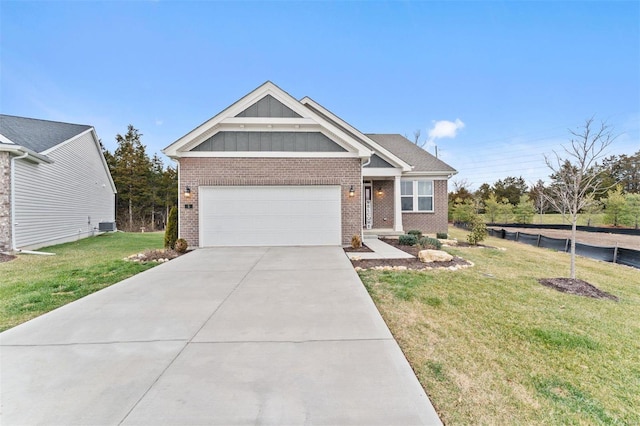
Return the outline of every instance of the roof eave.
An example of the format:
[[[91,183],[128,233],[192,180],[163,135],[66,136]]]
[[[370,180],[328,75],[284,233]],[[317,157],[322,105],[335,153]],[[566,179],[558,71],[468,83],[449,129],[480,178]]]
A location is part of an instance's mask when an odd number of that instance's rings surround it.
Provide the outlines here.
[[[12,153],[16,155],[22,155],[26,154],[25,160],[35,163],[45,163],[50,164],[54,162],[53,160],[45,155],[40,154],[36,152],[22,146],[13,144],[13,145],[8,144],[0,143],[0,152],[7,152]]]

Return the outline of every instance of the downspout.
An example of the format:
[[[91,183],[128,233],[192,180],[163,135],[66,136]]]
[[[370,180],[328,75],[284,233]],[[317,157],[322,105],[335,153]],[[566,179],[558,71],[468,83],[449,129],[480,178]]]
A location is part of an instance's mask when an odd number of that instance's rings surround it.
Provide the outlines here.
[[[28,152],[24,152],[22,155],[11,157],[11,223],[11,251],[28,254],[50,255],[54,255],[53,253],[39,252],[35,251],[23,250],[19,250],[16,246],[15,218],[15,160],[26,158],[29,154]]]

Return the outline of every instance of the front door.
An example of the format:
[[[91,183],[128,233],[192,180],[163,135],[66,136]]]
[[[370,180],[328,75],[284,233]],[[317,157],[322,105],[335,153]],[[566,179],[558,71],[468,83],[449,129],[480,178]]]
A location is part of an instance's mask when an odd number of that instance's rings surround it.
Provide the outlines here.
[[[373,199],[372,194],[372,183],[364,183],[363,200],[364,224],[365,229],[372,229],[373,220],[372,199]]]

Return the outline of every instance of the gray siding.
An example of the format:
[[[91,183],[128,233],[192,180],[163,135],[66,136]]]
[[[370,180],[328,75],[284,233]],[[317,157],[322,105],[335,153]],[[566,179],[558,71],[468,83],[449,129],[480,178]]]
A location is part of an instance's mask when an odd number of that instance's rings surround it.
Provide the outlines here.
[[[270,95],[267,95],[237,115],[235,117],[261,117],[300,118],[301,116]]]
[[[221,152],[252,151],[265,152],[269,151],[296,152],[345,152],[346,150],[323,134],[318,132],[227,132],[223,131],[216,134],[191,150],[194,151],[210,151]]]
[[[114,209],[115,197],[101,159],[102,154],[95,145],[92,134],[88,133],[52,151],[47,155],[55,162],[51,164],[35,164],[20,160],[16,161],[15,204],[15,217],[16,245],[20,248],[35,248],[77,239],[92,235],[99,222],[106,221],[114,221]]]
[[[392,168],[395,167],[380,157],[376,154],[371,155],[371,162],[364,168]]]

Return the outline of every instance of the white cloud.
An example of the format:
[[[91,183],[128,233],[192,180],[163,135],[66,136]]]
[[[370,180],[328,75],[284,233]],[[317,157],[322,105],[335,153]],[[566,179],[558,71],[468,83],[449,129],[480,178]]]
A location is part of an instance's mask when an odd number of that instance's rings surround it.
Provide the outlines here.
[[[433,127],[429,130],[428,134],[427,145],[434,145],[435,139],[448,138],[455,138],[459,129],[465,128],[465,124],[458,118],[454,122],[446,120],[434,121]]]
[[[161,126],[163,123],[163,121],[158,119],[156,119],[155,122],[156,126]]]

